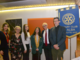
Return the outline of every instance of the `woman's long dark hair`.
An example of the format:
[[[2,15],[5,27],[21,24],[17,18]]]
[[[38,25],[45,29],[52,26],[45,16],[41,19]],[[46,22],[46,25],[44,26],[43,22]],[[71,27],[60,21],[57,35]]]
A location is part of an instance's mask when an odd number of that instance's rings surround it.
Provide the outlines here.
[[[36,27],[34,31],[33,35],[36,35],[36,29],[38,28],[39,30],[38,36],[39,35],[41,38],[42,36],[41,31],[39,27],[37,27]]]
[[[25,27],[26,25],[29,26],[26,24],[23,25],[23,30],[25,39],[26,41],[27,36],[27,32],[29,32],[29,28],[26,33]]]

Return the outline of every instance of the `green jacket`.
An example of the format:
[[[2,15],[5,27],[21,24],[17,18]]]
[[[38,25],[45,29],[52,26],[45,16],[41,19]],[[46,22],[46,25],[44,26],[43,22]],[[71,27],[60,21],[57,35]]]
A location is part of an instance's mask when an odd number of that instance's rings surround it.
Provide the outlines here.
[[[33,34],[31,37],[31,42],[32,50],[32,54],[35,54],[36,52],[36,47],[35,40],[35,36]],[[38,50],[39,48],[39,53],[42,53],[43,42],[43,38],[40,38],[39,45]]]

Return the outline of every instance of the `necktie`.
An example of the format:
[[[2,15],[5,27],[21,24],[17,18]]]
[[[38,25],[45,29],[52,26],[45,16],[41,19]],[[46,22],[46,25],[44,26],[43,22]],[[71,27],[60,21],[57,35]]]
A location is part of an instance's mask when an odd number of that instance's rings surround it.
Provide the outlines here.
[[[47,46],[47,31],[45,34],[45,46]]]

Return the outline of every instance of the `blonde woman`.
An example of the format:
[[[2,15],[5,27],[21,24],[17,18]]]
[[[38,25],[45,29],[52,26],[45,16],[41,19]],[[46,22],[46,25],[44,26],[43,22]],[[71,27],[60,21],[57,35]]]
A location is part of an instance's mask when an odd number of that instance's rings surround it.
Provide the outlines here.
[[[11,58],[11,60],[21,60],[22,54],[22,47],[23,49],[22,45],[24,45],[22,43],[20,31],[21,31],[21,27],[20,26],[16,26],[15,29],[15,33],[16,34],[12,35],[10,45]]]
[[[2,26],[2,31],[6,37],[7,42],[9,45],[9,37],[10,29],[9,24],[5,22]]]

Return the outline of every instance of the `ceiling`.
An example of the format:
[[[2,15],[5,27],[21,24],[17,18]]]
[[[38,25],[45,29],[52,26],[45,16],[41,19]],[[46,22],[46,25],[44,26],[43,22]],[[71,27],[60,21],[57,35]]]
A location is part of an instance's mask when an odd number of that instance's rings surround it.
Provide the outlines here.
[[[10,2],[0,3],[0,5],[7,7],[15,6],[19,6],[30,5],[38,4],[42,4],[46,3],[46,0],[20,0],[22,1],[18,0],[20,1],[16,1]]]
[[[69,2],[70,3],[71,2],[72,3],[72,2],[75,2],[75,0],[20,0],[18,1],[18,0],[15,1],[12,1],[12,2],[4,2],[4,1],[9,1],[9,0],[2,0],[3,1],[3,3],[1,2],[1,0],[0,1],[1,3],[0,3],[0,7],[12,7],[12,6],[37,5],[37,4],[58,4],[58,3],[62,3],[63,4],[63,3],[68,3]],[[11,1],[11,0],[10,1]]]
[[[47,3],[60,3],[71,2],[75,2],[75,0],[47,0]]]

